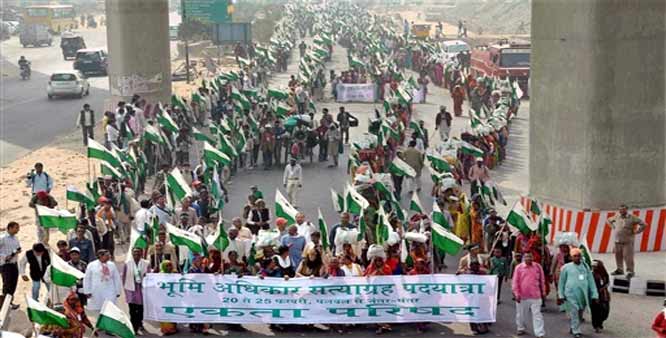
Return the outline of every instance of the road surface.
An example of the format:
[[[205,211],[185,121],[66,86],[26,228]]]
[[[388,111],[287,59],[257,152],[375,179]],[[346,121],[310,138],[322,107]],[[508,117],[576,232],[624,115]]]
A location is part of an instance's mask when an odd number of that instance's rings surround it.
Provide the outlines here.
[[[82,99],[70,98],[58,98],[54,100],[47,100],[46,88],[49,76],[52,72],[73,69],[73,60],[64,60],[59,45],[60,39],[56,35],[52,47],[22,48],[16,36],[1,43],[2,57],[0,66],[2,71],[0,99],[0,166],[4,166],[28,152],[50,143],[57,137],[75,129],[76,115],[84,103],[89,103],[97,113],[100,119],[105,100],[109,98],[107,77],[91,77],[87,80],[91,83],[90,95]],[[88,48],[100,47],[106,49],[106,31],[104,27],[93,30],[85,29],[80,30]],[[16,62],[22,54],[32,63],[32,76],[27,82],[20,79]]]

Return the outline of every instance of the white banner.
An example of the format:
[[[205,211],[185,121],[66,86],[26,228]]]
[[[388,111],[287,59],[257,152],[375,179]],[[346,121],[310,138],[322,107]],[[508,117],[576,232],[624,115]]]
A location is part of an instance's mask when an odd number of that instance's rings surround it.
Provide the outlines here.
[[[340,83],[336,85],[337,97],[337,102],[375,102],[376,86],[375,84],[348,84]]]
[[[181,323],[231,323],[334,324],[432,322],[494,322],[496,318],[496,276],[458,275],[432,275],[353,277],[334,277],[326,279],[294,278],[287,281],[281,278],[238,277],[234,275],[192,274],[148,274],[143,283],[144,318],[148,320]]]

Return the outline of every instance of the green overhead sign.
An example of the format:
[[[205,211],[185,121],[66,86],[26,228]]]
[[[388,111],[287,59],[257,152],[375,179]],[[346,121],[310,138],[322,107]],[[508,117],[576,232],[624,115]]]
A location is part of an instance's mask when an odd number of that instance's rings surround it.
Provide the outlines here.
[[[231,18],[228,11],[229,0],[184,0],[186,14],[186,18],[196,19],[205,23],[221,23],[230,22]]]

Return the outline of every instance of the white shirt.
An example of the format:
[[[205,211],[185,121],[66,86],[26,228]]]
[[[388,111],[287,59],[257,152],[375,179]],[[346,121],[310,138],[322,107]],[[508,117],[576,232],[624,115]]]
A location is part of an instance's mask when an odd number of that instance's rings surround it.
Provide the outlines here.
[[[304,237],[306,241],[306,243],[310,243],[311,241],[311,235],[315,230],[314,225],[312,225],[312,223],[306,221],[301,224],[296,224],[298,231],[298,235]]]
[[[292,164],[287,164],[284,171],[283,178],[283,184],[285,184],[286,185],[288,180],[298,180],[299,183],[302,182],[302,170],[301,166],[298,163],[294,166],[290,165]]]
[[[152,214],[149,209],[146,209],[142,208],[136,212],[134,218],[135,229],[139,232],[144,232],[145,230],[145,225],[146,223],[150,223],[150,219]]]
[[[90,110],[83,110],[83,121],[81,118],[81,113],[79,113],[76,126],[80,126],[89,127],[94,126],[92,122],[93,122],[94,116],[94,111]]]
[[[225,249],[223,255],[223,259],[228,262],[229,261],[228,256],[229,252],[234,251],[238,254],[239,261],[244,257],[248,258],[250,254],[251,244],[250,240],[242,239],[238,238],[229,240],[229,245]]]
[[[27,256],[24,254],[21,258],[18,265],[19,271],[19,275],[25,275],[25,269],[28,262]],[[38,264],[40,270],[42,270],[43,264],[43,255],[49,253],[44,253],[40,256],[36,255],[37,254],[34,255]]]
[[[0,238],[0,267],[6,263],[17,263],[17,255],[14,255],[11,260],[5,263],[5,258],[9,256],[13,253],[19,248],[20,248],[20,244],[16,236],[12,236],[5,232]]]
[[[114,142],[118,140],[119,134],[119,130],[115,128],[111,125],[110,124],[106,126],[107,140],[109,142]]]
[[[88,310],[99,311],[106,300],[108,300],[115,304],[122,290],[122,283],[115,263],[108,261],[105,263],[109,271],[108,277],[103,274],[103,265],[99,260],[95,260],[87,266],[85,276],[83,280],[83,289],[85,294],[92,294],[92,298],[89,298],[86,308]]]
[[[172,211],[167,207],[162,208],[157,205],[154,205],[148,210],[153,213],[158,217],[160,225],[161,224],[163,224],[170,223]]]

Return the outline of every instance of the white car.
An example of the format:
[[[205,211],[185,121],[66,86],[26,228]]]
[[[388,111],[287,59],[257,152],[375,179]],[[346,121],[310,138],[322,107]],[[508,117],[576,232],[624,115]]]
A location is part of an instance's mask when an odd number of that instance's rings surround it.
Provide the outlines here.
[[[77,71],[65,71],[61,72],[56,72],[51,75],[47,87],[48,98],[52,99],[57,96],[73,96],[81,98],[85,95],[89,95],[90,86],[86,78]]]

